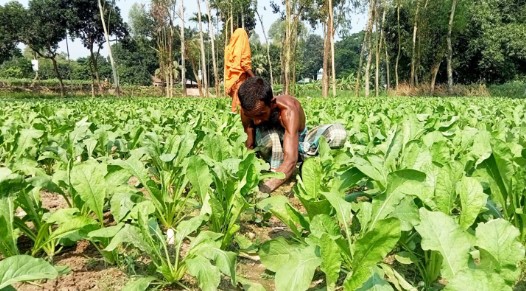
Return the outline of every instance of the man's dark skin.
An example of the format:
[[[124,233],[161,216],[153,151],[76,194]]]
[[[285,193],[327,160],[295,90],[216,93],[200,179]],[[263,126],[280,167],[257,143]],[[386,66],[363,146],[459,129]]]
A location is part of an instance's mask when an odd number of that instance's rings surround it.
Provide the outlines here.
[[[277,109],[279,113],[279,122],[284,129],[283,146],[284,159],[282,164],[274,171],[280,172],[285,174],[285,179],[272,178],[259,187],[264,192],[271,192],[276,189],[292,176],[295,170],[298,159],[299,134],[305,129],[305,113],[298,100],[290,95],[282,95],[274,97],[271,101],[270,106],[259,100],[253,110],[248,111],[241,108],[241,117],[244,129],[247,136],[246,144],[247,148],[252,149],[255,147],[255,127],[269,121],[272,112]]]

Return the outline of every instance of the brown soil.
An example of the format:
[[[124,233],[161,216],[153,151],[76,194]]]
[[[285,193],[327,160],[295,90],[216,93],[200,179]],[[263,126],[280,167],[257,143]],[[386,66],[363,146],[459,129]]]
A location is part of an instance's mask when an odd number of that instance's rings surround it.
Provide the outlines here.
[[[60,194],[43,191],[41,194],[42,207],[47,209],[51,212],[54,212],[59,209],[63,208],[67,208],[68,206],[66,199],[61,195]]]
[[[127,276],[124,272],[117,268],[106,265],[97,251],[87,241],[82,241],[77,243],[76,247],[61,254],[55,257],[53,264],[56,266],[66,266],[70,268],[69,274],[64,275],[54,280],[50,280],[35,284],[21,284],[16,286],[17,290],[23,291],[42,290],[58,290],[62,291],[91,290],[121,290],[128,280]]]

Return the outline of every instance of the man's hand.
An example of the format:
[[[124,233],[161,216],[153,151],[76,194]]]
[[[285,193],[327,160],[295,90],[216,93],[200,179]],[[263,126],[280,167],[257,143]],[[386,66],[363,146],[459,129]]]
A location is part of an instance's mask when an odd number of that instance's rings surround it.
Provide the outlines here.
[[[259,190],[264,193],[270,193],[277,189],[280,186],[285,182],[285,179],[282,179],[272,178],[263,183],[259,185]]]

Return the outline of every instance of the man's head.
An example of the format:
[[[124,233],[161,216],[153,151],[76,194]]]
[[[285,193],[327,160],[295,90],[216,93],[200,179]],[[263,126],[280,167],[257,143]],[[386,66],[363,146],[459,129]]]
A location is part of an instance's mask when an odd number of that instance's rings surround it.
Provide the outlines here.
[[[270,84],[260,77],[251,77],[246,80],[243,83],[239,88],[238,95],[244,115],[251,119],[256,126],[269,120],[272,112],[272,105],[274,101],[274,98]]]

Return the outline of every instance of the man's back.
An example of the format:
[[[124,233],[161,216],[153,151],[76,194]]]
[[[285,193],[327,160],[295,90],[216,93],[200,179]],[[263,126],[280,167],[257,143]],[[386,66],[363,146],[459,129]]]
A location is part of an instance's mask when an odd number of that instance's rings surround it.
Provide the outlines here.
[[[290,132],[296,129],[299,132],[303,131],[305,127],[306,119],[304,111],[300,103],[297,99],[292,96],[288,95],[280,95],[275,97],[275,103],[271,107],[271,112],[270,116],[267,121],[262,121],[254,126],[264,129],[283,129]],[[299,126],[296,128],[291,128],[292,124],[296,124]],[[293,122],[292,118],[298,119]]]

